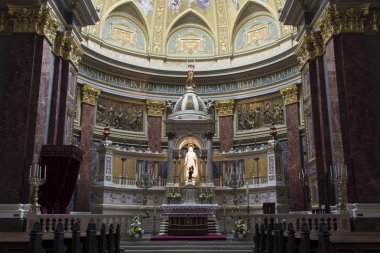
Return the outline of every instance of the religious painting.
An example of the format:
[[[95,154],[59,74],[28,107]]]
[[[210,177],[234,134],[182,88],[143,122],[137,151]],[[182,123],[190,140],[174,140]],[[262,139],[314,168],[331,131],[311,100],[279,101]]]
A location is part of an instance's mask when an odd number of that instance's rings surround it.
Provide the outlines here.
[[[214,45],[213,41],[209,35],[204,31],[200,29],[196,28],[187,28],[178,31],[173,34],[169,39],[167,45],[167,54],[178,55],[208,55],[213,54],[214,50]]]
[[[97,109],[96,122],[97,125],[102,127],[107,126],[118,129],[137,132],[143,132],[143,105],[112,100],[100,97],[98,101]]]
[[[239,10],[239,4],[238,0],[232,0],[232,3],[235,9],[235,10]]]
[[[131,20],[124,17],[112,17],[107,19],[104,26],[102,36],[103,39],[111,44],[127,49],[131,50],[138,51],[146,50],[146,40],[144,35],[141,29]]]
[[[137,5],[142,12],[145,16],[149,14],[153,11],[153,0],[136,0]]]
[[[269,100],[261,101],[257,102],[243,103],[237,105],[237,127],[238,131],[247,131],[252,130],[263,127],[268,128],[272,123],[281,125],[285,124],[284,119],[284,110],[283,101],[281,97],[280,97]]]
[[[242,51],[251,49],[265,45],[275,40],[278,36],[278,30],[275,22],[273,19],[266,16],[261,16],[252,19],[245,23],[239,30],[236,36],[235,43],[235,51]]]
[[[203,10],[204,12],[206,9],[210,4],[210,0],[197,0],[197,6]]]
[[[169,0],[168,3],[169,10],[170,8],[173,14],[175,13],[178,13],[179,11],[180,6],[181,4],[181,0]]]

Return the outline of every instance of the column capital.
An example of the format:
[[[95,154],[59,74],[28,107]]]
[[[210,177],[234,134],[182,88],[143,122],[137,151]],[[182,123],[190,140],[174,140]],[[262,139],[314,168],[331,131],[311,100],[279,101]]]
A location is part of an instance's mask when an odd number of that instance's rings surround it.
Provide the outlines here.
[[[165,101],[153,100],[147,100],[146,103],[147,108],[148,116],[161,116],[163,115],[163,111],[165,107],[166,103]]]
[[[61,57],[65,60],[70,61],[73,63],[76,68],[79,68],[79,63],[83,55],[83,50],[80,45],[80,43],[74,36],[70,35],[69,35],[64,31],[58,31],[57,34],[54,46],[54,50],[56,55]]]
[[[216,107],[218,114],[218,116],[230,116],[234,114],[234,109],[235,103],[234,99],[230,99],[228,100],[222,100],[216,101]]]
[[[380,11],[375,9],[370,8],[370,3],[366,4],[359,4],[348,6],[339,6],[335,4],[326,8],[319,21],[316,26],[321,33],[323,40],[324,44],[327,44],[332,37],[332,36],[341,34],[342,33],[357,33],[374,32],[378,33],[380,30],[380,24],[379,19]]]
[[[101,91],[101,90],[87,84],[84,84],[82,88],[82,103],[84,103],[95,106],[97,99]]]
[[[313,60],[322,55],[325,49],[325,45],[323,44],[323,40],[320,32],[312,32],[308,35],[305,35],[300,42],[295,51],[295,53],[297,57],[298,62],[300,63],[301,67],[305,65],[308,61]]]
[[[57,19],[54,15],[52,10],[50,7],[41,5],[32,7],[18,6],[9,5],[5,18],[0,19],[0,32],[4,31],[4,30],[15,33],[36,33],[45,37],[53,46],[55,41],[57,32],[59,28],[59,23]],[[6,22],[6,20],[10,20],[13,22]],[[5,14],[0,13],[0,17]]]
[[[299,102],[298,101],[298,85],[296,84],[292,84],[288,86],[289,87],[279,89],[279,91],[282,96],[284,101],[284,105],[288,105]]]

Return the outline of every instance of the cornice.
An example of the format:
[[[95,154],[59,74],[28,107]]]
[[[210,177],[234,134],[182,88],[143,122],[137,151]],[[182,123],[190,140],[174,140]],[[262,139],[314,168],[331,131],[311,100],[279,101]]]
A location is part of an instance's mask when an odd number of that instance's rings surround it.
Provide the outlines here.
[[[81,64],[85,65],[103,72],[117,76],[137,81],[150,82],[165,84],[182,85],[187,75],[187,71],[160,70],[132,65],[109,58],[84,46],[84,54],[82,58]],[[228,68],[219,70],[213,70],[207,71],[197,70],[196,75],[198,85],[211,84],[220,84],[239,81],[249,80],[256,77],[274,73],[298,64],[294,51],[295,47],[292,48],[276,56],[254,64],[248,64],[244,66]]]

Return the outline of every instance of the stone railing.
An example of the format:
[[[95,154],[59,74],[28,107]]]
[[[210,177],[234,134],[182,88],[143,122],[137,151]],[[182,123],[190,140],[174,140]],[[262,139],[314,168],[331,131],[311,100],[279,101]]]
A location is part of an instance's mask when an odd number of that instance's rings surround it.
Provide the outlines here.
[[[248,177],[242,178],[240,179],[242,186],[243,184],[245,188],[247,183],[250,189],[255,188],[266,187],[268,183],[268,178],[267,176],[263,176],[261,177]],[[214,185],[217,187],[227,187],[227,183],[228,179],[220,177],[219,179],[214,179]]]
[[[135,177],[134,177],[115,176],[114,176],[112,180],[113,185],[124,187],[129,187],[136,188],[137,186],[138,179]],[[153,179],[153,187],[162,187],[166,186],[166,179],[162,179],[160,176],[159,178]]]

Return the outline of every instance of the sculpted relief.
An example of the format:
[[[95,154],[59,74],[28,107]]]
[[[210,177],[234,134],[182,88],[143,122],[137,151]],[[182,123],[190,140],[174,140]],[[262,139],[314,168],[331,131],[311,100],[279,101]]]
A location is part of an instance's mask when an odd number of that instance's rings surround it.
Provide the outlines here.
[[[238,116],[237,114],[238,122],[237,120],[238,128],[237,126],[238,131],[243,131],[252,130],[256,128],[264,127],[268,127],[271,123],[278,124],[284,124],[284,110],[282,98],[275,98],[275,99],[249,103],[239,104],[238,103],[237,108]]]
[[[207,33],[200,29],[196,28],[187,28],[176,32],[172,35],[168,41],[167,46],[167,54],[184,55],[197,55],[212,54],[214,51],[214,44],[211,38]]]
[[[143,131],[143,105],[116,101],[111,100],[100,97],[98,101],[97,109],[96,124],[100,126],[109,126],[113,128],[130,131],[140,132]]]

